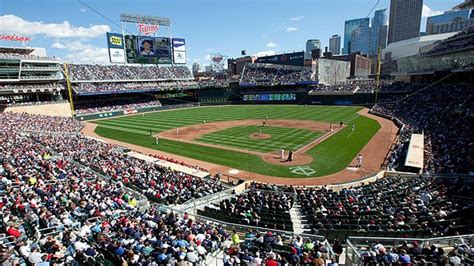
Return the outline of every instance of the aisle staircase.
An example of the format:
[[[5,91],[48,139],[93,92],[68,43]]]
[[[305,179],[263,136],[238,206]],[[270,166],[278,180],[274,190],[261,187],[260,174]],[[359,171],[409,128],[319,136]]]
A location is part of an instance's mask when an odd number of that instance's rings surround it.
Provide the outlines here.
[[[295,234],[302,234],[304,231],[304,225],[301,218],[301,212],[299,203],[295,202],[290,210],[290,214],[291,220],[293,224],[293,230]]]

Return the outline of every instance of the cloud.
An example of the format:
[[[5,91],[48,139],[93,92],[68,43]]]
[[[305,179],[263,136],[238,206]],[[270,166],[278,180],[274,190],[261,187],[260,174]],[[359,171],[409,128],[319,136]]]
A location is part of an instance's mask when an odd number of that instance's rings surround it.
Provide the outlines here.
[[[212,55],[208,54],[204,57],[204,60],[209,61],[211,60],[211,56]]]
[[[276,51],[274,50],[269,50],[265,51],[261,51],[254,54],[253,56],[261,57],[262,56],[275,55],[276,53]]]
[[[268,48],[274,48],[278,46],[277,44],[272,42],[268,42],[266,46]]]
[[[74,50],[74,52],[67,55],[66,56],[66,61],[77,63],[98,63],[102,64],[109,63],[109,58],[108,49],[106,48],[101,48],[94,46],[90,45],[92,46],[89,48],[84,49],[80,50]]]
[[[4,15],[0,17],[0,32],[12,34],[27,35],[45,35],[46,37],[59,38],[95,38],[100,36],[104,36],[106,32],[110,31],[112,29],[107,25],[91,25],[88,27],[76,27],[72,25],[67,21],[64,21],[60,23],[45,23],[41,21],[28,21],[14,15]]]
[[[84,43],[80,41],[66,42],[67,43],[56,41],[50,46],[54,48],[67,50],[69,53],[65,57],[65,62],[84,63],[99,63],[103,64],[105,63],[109,63],[109,58],[108,49],[95,46],[95,45]]]
[[[214,48],[207,48],[206,50],[207,52],[211,52],[217,50]]]
[[[52,48],[61,49],[65,49],[66,47],[65,45],[59,42],[54,42],[51,46]]]
[[[88,11],[88,9],[86,8],[80,8],[80,12],[82,12],[83,13]]]
[[[422,17],[427,17],[439,15],[444,13],[441,11],[433,10],[428,6],[424,4],[423,3],[422,13]]]
[[[305,17],[303,16],[296,16],[298,17],[293,17],[288,20],[292,21],[299,21],[303,19]]]
[[[298,30],[298,28],[296,27],[292,27],[290,26],[286,28],[285,31],[288,32],[294,32]]]

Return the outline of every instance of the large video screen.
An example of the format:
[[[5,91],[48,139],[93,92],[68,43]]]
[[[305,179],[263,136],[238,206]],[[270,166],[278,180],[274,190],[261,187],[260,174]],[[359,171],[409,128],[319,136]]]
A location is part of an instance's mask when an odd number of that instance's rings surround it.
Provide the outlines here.
[[[276,94],[249,94],[243,95],[243,100],[246,101],[292,101],[296,100],[296,94],[294,93],[278,93]]]
[[[149,64],[171,64],[172,61],[171,56],[171,43],[169,38],[163,37],[137,36],[133,35],[126,35],[125,38],[126,58],[128,63]]]
[[[304,52],[294,52],[292,53],[280,54],[268,56],[258,57],[255,61],[255,63],[276,64],[279,65],[284,65],[303,66],[304,64]]]

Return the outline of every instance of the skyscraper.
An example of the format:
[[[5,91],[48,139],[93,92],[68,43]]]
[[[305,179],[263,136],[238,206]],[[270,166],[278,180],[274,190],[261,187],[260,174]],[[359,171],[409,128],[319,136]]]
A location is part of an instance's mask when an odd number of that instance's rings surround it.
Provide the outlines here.
[[[474,24],[474,9],[466,9],[453,11],[455,10],[448,11],[443,14],[435,16],[428,17],[426,25],[426,32],[428,35],[445,33],[463,30],[463,29],[468,27]]]
[[[198,73],[200,70],[200,64],[196,62],[192,64],[192,71],[193,75],[194,73]]]
[[[337,35],[332,35],[332,36],[329,40],[329,51],[332,52],[333,55],[339,55],[340,53],[341,42],[341,38],[340,36],[336,34]]]
[[[311,51],[315,49],[321,49],[321,43],[319,39],[309,39],[311,40],[307,40],[306,45],[306,49],[304,58],[307,59],[311,59]]]
[[[345,21],[344,38],[344,47],[342,51],[343,54],[349,54],[351,53],[350,48],[351,47],[350,43],[352,36],[353,31],[360,27],[365,28],[369,27],[370,19],[368,18],[360,18],[358,19],[354,19]]]
[[[388,34],[388,44],[420,36],[420,28],[423,0],[391,0],[390,7],[389,23]]]
[[[386,45],[386,32],[385,35],[385,39],[381,38],[383,34],[383,30],[385,25],[387,25],[387,20],[386,9],[379,9],[381,10],[376,10],[372,19],[371,25],[372,31],[372,49],[371,54],[374,55],[378,53],[378,51],[379,47],[383,49]]]
[[[359,52],[363,54],[371,54],[372,50],[372,32],[371,28],[367,26],[368,27],[359,27],[355,29],[352,33],[351,39],[350,42],[350,53],[354,53]]]

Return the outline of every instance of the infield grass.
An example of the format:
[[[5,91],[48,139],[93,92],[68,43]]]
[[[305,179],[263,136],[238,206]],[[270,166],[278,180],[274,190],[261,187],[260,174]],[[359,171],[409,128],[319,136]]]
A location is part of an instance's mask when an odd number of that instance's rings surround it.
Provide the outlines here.
[[[261,174],[283,177],[294,177],[323,176],[343,170],[375,134],[380,127],[377,121],[358,115],[359,107],[280,105],[240,105],[238,106],[202,107],[148,113],[143,116],[141,114],[95,121],[98,125],[95,132],[101,136],[187,157]],[[160,139],[159,144],[155,144],[154,138],[150,136],[150,129],[155,133],[179,127],[202,123],[202,119],[207,122],[226,121],[249,119],[265,119],[266,115],[271,119],[311,120],[326,122],[355,124],[357,129],[353,133],[350,126],[346,127],[306,152],[314,158],[313,162],[307,165],[307,171],[295,171],[292,167],[270,164],[264,161],[259,156],[241,152],[237,152],[194,144],[164,139]]]
[[[238,126],[206,134],[195,140],[200,142],[229,147],[265,153],[266,152],[279,151],[282,147],[286,150],[296,150],[311,142],[323,134],[322,132],[316,132],[304,129],[296,128],[288,128],[272,126],[266,126],[251,125],[247,126]],[[263,134],[267,134],[272,137],[268,139],[259,139],[251,138],[252,135],[257,135],[260,129]]]

